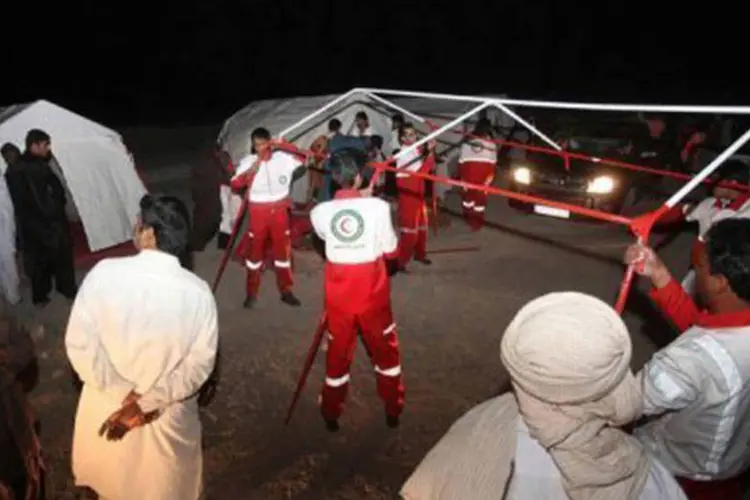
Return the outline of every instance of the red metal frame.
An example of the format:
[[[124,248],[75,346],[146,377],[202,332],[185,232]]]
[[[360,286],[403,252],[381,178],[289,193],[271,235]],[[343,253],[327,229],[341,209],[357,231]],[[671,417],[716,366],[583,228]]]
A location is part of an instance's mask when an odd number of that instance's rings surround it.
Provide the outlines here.
[[[481,191],[491,195],[496,195],[517,200],[526,203],[539,204],[551,207],[564,209],[576,214],[595,219],[626,226],[636,237],[639,242],[647,244],[653,227],[660,217],[670,209],[664,204],[655,210],[637,217],[631,218],[616,214],[545,199],[530,195],[523,194],[492,186],[479,185],[429,173],[408,172],[412,175],[423,179],[463,188]],[[620,286],[615,308],[619,313],[623,313],[635,273],[635,267],[631,265],[626,271]],[[304,150],[289,142],[276,140],[272,143],[275,148],[307,158],[311,156],[315,156],[313,152]],[[382,162],[370,162],[370,166],[376,169],[372,182],[374,183],[384,170],[397,171],[401,170],[394,166],[394,157]],[[214,283],[214,290],[216,289],[226,262],[222,261]],[[517,145],[528,149],[541,150],[561,155],[562,152],[524,145]],[[239,225],[235,224],[232,237],[234,237]],[[591,159],[585,155],[574,155],[583,159]],[[507,141],[503,141],[514,146],[516,145]],[[624,164],[629,167],[634,165]],[[649,167],[640,167],[646,169]]]
[[[514,199],[528,203],[539,204],[562,209],[591,218],[626,226],[637,236],[639,241],[646,243],[653,226],[658,219],[666,210],[666,206],[637,218],[631,218],[611,213],[544,199],[530,195],[521,194],[492,186],[487,186],[475,184],[427,173],[410,172],[411,175],[424,179],[464,188],[482,191],[488,194],[501,196]],[[623,312],[632,283],[634,273],[634,269],[631,265],[626,272],[621,284],[615,308],[619,313]],[[287,142],[275,141],[273,145],[288,152],[306,157],[314,154]],[[398,171],[399,169],[392,165],[394,158],[390,158],[384,162],[373,162],[369,165],[377,170],[373,178],[374,183],[383,170]]]

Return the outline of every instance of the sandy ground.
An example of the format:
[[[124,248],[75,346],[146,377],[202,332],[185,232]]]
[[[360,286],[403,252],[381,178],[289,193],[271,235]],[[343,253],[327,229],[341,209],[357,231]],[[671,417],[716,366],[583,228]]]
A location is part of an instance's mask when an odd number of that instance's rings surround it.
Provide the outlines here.
[[[322,305],[322,261],[311,252],[296,252],[296,291],[304,306],[292,310],[278,301],[273,276],[266,273],[257,310],[243,310],[243,272],[235,263],[226,274],[218,292],[221,332],[225,350],[222,384],[215,403],[205,411],[205,476],[210,499],[396,499],[398,488],[428,450],[462,412],[505,388],[506,378],[499,363],[498,350],[501,334],[515,312],[527,301],[543,293],[565,290],[585,291],[613,303],[623,270],[619,260],[630,237],[619,227],[523,215],[508,208],[504,200],[495,197],[490,204],[489,218],[496,226],[474,235],[457,219],[431,239],[432,267],[413,265],[411,274],[398,276],[393,283],[393,307],[398,324],[407,389],[407,407],[399,430],[387,429],[368,360],[360,347],[353,368],[353,384],[339,435],[327,434],[314,404],[323,378],[322,355],[318,359],[290,426],[282,424]],[[69,457],[76,398],[72,388],[63,347],[63,333],[69,305],[60,297],[55,297],[50,307],[37,314],[24,305],[23,312],[37,342],[42,378],[32,397],[44,427],[42,437],[49,468],[50,499],[77,499],[70,472]],[[639,368],[656,347],[674,335],[667,326],[649,323],[654,335],[645,331],[643,318],[648,304],[636,294],[626,315],[635,347],[633,369]],[[660,251],[677,274],[685,273],[689,235],[680,235]],[[161,177],[153,170],[156,187],[185,195],[184,167]],[[197,273],[211,281],[221,256],[214,245],[197,257]],[[457,207],[457,200],[452,196],[447,205]],[[450,252],[472,246],[474,251]]]

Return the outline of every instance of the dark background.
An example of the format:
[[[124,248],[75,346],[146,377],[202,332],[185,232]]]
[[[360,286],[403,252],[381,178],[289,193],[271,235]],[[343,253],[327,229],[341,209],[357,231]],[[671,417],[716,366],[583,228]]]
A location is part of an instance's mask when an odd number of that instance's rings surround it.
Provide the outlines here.
[[[9,84],[1,105],[44,98],[109,125],[174,125],[220,121],[254,99],[343,92],[355,86],[365,86],[459,93],[506,93],[519,98],[662,103],[747,103],[743,50],[747,45],[745,30],[728,26],[744,20],[736,5],[719,2],[697,4],[664,2],[639,3],[611,2],[594,7],[594,3],[451,1],[444,9],[439,2],[364,2],[295,0],[227,2],[158,0],[114,4],[87,2],[41,3],[37,2],[3,8],[4,81]]]

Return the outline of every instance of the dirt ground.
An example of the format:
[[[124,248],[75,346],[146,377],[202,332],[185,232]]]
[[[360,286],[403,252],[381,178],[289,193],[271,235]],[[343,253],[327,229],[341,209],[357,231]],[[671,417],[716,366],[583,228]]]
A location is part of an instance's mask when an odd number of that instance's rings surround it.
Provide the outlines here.
[[[623,270],[619,260],[630,238],[622,227],[529,216],[510,210],[503,199],[493,198],[487,215],[494,226],[471,234],[459,219],[450,219],[451,225],[430,238],[433,266],[412,265],[411,274],[398,276],[393,283],[393,305],[401,343],[408,404],[399,430],[386,428],[382,406],[376,394],[373,371],[360,347],[352,370],[352,387],[339,434],[326,433],[315,403],[323,378],[323,360],[320,354],[290,426],[282,424],[322,305],[322,261],[310,251],[295,253],[296,291],[304,305],[293,310],[279,302],[272,273],[265,276],[257,309],[242,309],[244,272],[234,263],[226,274],[217,295],[224,355],[222,383],[217,398],[205,412],[205,477],[209,499],[396,499],[399,487],[425,454],[455,420],[469,408],[504,389],[507,383],[497,355],[501,334],[515,312],[530,299],[547,292],[577,289],[613,303]],[[32,396],[43,426],[42,436],[49,472],[50,499],[77,499],[70,472],[70,447],[76,397],[71,384],[62,341],[69,305],[58,296],[48,308],[38,313],[25,304],[21,309],[37,343],[42,380]],[[672,333],[667,326],[649,321],[650,333],[645,331],[643,318],[648,312],[647,301],[635,293],[626,315],[635,347],[633,368],[638,369],[658,345],[667,341]],[[660,251],[678,275],[682,275],[687,265],[689,235],[680,235]],[[211,282],[221,255],[213,246],[196,257],[198,275]],[[173,191],[184,193],[185,179],[170,186]],[[447,206],[458,208],[457,199],[451,195]]]

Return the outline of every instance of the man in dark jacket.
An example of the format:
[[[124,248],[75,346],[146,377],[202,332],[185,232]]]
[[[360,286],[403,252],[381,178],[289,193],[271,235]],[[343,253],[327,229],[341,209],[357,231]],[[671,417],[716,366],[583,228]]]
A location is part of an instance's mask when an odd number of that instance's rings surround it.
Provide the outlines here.
[[[37,129],[28,132],[26,139],[26,150],[19,160],[6,171],[6,179],[18,221],[18,231],[24,251],[24,269],[32,284],[32,300],[35,305],[43,306],[48,303],[53,279],[57,290],[69,299],[73,299],[77,291],[74,268],[72,239],[65,209],[66,197],[65,189],[61,181],[55,174],[49,164],[51,153],[51,140],[49,134]]]
[[[208,243],[219,230],[222,218],[222,207],[220,193],[220,186],[229,182],[229,174],[227,168],[229,161],[228,155],[223,151],[221,145],[216,144],[210,161],[198,162],[194,165],[191,175],[191,189],[194,206],[193,213],[193,233],[191,237],[191,250],[199,252],[203,251]]]

